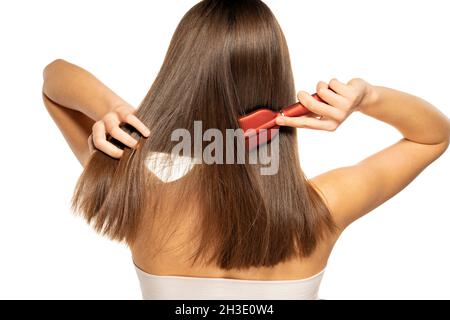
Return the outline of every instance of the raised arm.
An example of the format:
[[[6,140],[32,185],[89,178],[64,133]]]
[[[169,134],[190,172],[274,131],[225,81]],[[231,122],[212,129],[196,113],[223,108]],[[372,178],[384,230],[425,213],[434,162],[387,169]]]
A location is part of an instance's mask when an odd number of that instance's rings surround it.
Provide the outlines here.
[[[82,165],[86,165],[91,153],[88,142],[89,135],[93,134],[93,142],[96,147],[114,157],[120,157],[121,151],[107,141],[107,134],[111,134],[115,138],[132,148],[135,143],[134,139],[118,127],[120,123],[127,122],[141,131],[149,130],[136,118],[131,114],[136,110],[106,86],[89,72],[64,60],[58,59],[46,66],[43,73],[44,78],[43,91],[43,101],[49,113],[62,133],[74,153]],[[142,134],[148,135],[148,131]]]
[[[404,188],[421,172],[448,148],[450,137],[450,122],[448,118],[428,102],[415,96],[399,91],[379,86],[373,86],[360,79],[354,79],[347,84],[342,83],[334,79],[328,84],[322,82],[318,83],[318,95],[330,105],[320,103],[304,92],[299,95],[300,100],[315,113],[324,116],[321,120],[309,117],[284,119],[285,125],[326,130],[334,130],[355,110],[396,127],[402,133],[403,139],[354,165],[336,169],[313,178],[311,182],[323,193],[337,224],[343,229],[356,219],[369,212],[392,197]]]

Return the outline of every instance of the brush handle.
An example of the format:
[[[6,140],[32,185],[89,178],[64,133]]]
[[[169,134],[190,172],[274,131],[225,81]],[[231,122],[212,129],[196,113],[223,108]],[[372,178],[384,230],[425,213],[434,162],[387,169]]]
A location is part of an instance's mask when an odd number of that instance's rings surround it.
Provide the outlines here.
[[[303,115],[304,115],[310,112],[306,107],[299,102],[285,108],[280,111],[281,114],[288,117],[297,117]],[[321,102],[325,102],[315,93],[311,96],[314,98],[318,101]]]

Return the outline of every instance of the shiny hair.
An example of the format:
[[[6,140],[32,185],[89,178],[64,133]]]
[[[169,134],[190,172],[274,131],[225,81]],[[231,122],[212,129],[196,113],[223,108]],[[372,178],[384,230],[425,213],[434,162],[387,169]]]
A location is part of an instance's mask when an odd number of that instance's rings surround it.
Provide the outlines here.
[[[156,178],[146,167],[148,156],[154,152],[170,153],[174,143],[171,139],[172,130],[183,128],[192,131],[193,121],[202,121],[203,129],[216,128],[222,131],[239,128],[237,118],[259,106],[278,110],[297,101],[287,44],[281,29],[270,9],[261,0],[204,0],[189,10],[178,25],[161,68],[153,84],[135,113],[151,130],[150,138],[144,138],[131,128],[124,126],[139,142],[136,149],[125,148],[121,160],[114,159],[99,151],[95,151],[78,181],[72,201],[74,211],[80,212],[97,231],[114,239],[132,244],[140,233],[152,232],[141,224],[144,216],[170,216],[177,214],[198,214],[197,248],[192,257],[193,263],[202,257],[224,269],[272,266],[296,256],[305,257],[310,256],[321,239],[335,228],[331,215],[323,200],[302,171],[299,164],[296,129],[282,126],[279,132],[279,169],[277,175],[259,175],[260,164],[196,164],[188,174],[175,182],[165,183]]]

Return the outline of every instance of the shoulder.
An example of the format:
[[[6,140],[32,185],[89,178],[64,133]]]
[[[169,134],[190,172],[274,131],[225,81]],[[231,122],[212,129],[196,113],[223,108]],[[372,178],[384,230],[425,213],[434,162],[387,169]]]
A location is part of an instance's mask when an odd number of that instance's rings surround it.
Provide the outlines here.
[[[311,184],[318,192],[327,206],[337,226],[342,230],[363,214],[370,211],[371,201],[369,196],[370,192],[371,180],[376,179],[364,166],[354,165],[356,166],[341,167],[324,173],[310,179]]]

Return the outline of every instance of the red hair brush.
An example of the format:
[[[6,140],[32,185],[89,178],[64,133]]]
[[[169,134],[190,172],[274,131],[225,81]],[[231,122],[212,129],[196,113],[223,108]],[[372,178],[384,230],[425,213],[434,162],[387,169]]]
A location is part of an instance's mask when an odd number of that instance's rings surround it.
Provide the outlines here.
[[[305,106],[298,102],[282,109],[281,111],[275,111],[265,108],[256,110],[246,115],[242,116],[238,119],[239,126],[244,132],[244,136],[246,141],[246,145],[251,149],[268,142],[278,134],[278,130],[274,131],[270,130],[279,128],[275,121],[278,116],[297,117],[306,114],[310,112]],[[323,102],[323,101],[316,93],[312,95],[317,101]]]

